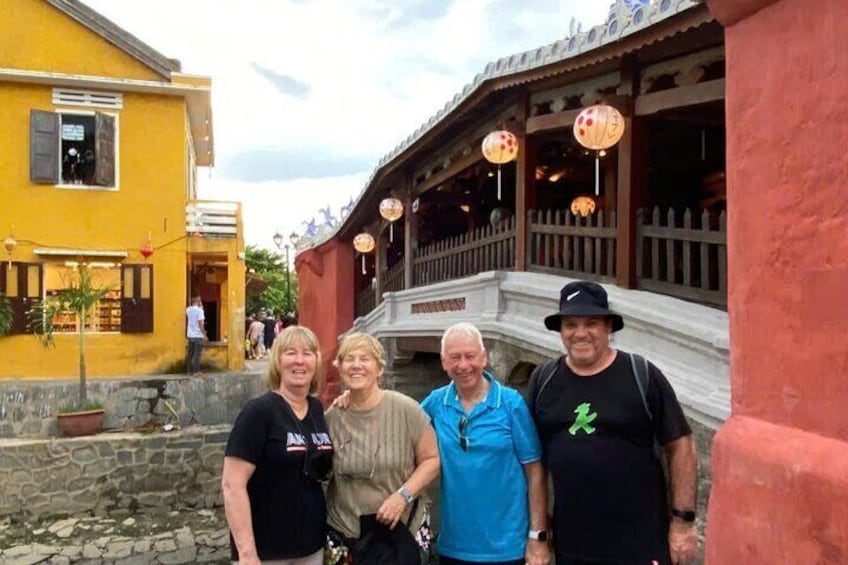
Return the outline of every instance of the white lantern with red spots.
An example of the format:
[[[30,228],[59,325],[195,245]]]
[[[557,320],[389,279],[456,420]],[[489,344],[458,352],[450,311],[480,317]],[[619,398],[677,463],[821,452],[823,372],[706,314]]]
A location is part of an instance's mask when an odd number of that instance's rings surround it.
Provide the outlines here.
[[[362,254],[362,275],[366,274],[365,259],[365,254],[369,253],[375,249],[375,238],[366,232],[362,232],[354,237],[353,244],[355,250]]]
[[[579,196],[573,199],[570,205],[570,209],[573,214],[582,217],[586,217],[595,212],[596,206],[596,202],[592,197],[583,195],[585,196]]]
[[[382,217],[390,222],[390,243],[393,242],[393,223],[403,215],[403,204],[399,199],[391,197],[381,200],[379,207],[379,212]]]
[[[595,105],[584,109],[578,115],[573,127],[573,132],[576,139],[583,147],[600,152],[613,146],[619,142],[624,132],[624,116],[615,108],[608,105]],[[595,164],[595,194],[599,195],[599,159],[600,155],[596,153]]]
[[[498,192],[497,196],[499,201],[501,198],[501,174],[500,165],[507,163],[517,158],[518,152],[518,141],[514,134],[508,131],[502,130],[498,130],[490,133],[483,139],[482,146],[482,152],[485,159],[491,163],[498,165],[498,175],[497,182]]]

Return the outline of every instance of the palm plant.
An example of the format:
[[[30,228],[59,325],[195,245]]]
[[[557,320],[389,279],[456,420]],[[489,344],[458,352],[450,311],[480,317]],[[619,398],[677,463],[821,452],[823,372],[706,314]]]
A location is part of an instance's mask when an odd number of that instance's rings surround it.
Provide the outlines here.
[[[75,313],[78,323],[79,363],[79,402],[77,409],[88,409],[86,359],[85,355],[86,325],[94,307],[112,290],[108,287],[99,287],[93,280],[89,268],[80,262],[74,270],[74,275],[67,283],[67,288],[33,306],[28,313],[30,330],[41,338],[44,347],[54,347],[54,318],[63,311]]]

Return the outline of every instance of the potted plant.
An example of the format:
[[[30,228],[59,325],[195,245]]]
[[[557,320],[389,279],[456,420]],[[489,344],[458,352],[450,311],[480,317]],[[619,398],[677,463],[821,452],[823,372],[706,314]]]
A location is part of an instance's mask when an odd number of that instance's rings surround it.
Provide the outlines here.
[[[96,305],[110,292],[111,288],[98,286],[94,281],[88,267],[81,262],[75,268],[72,276],[67,282],[67,287],[33,306],[28,313],[30,329],[39,337],[46,348],[54,347],[55,318],[62,313],[73,313],[77,319],[79,362],[79,389],[78,402],[61,406],[58,417],[58,425],[65,435],[72,436],[93,434],[101,431],[104,409],[99,401],[89,401],[87,391],[87,376],[85,350],[87,321]]]

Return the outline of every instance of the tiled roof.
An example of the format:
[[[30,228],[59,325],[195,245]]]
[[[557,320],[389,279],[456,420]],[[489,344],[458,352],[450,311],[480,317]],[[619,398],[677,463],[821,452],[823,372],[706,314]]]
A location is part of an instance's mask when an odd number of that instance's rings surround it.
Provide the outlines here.
[[[572,59],[614,43],[678,14],[703,4],[703,0],[618,0],[611,7],[606,21],[587,30],[535,49],[511,55],[489,63],[480,73],[436,113],[391,151],[380,159],[356,200],[353,209],[355,209],[381,170],[413,145],[438,124],[449,119],[452,113],[467,99],[477,92],[486,81],[504,78]],[[302,237],[296,246],[298,250],[314,247],[328,240],[345,225],[346,215],[335,227],[323,226],[313,237]]]

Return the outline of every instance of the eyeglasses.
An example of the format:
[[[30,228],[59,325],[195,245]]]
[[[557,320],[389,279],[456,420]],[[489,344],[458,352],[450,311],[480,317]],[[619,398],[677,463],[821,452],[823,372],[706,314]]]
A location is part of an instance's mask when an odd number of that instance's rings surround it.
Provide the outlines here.
[[[459,421],[458,429],[459,435],[459,443],[462,450],[466,452],[468,451],[470,443],[469,438],[465,434],[466,430],[468,426],[468,419],[464,414]]]

